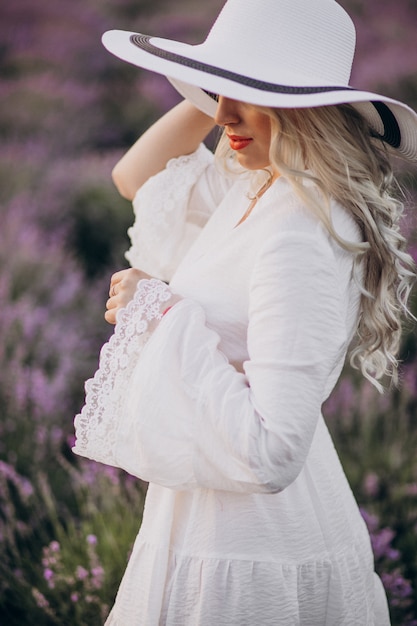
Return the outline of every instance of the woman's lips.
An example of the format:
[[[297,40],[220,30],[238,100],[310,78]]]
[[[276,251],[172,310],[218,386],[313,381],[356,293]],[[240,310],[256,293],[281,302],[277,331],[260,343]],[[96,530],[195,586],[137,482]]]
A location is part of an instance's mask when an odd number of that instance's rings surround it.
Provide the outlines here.
[[[230,147],[234,150],[241,150],[248,146],[252,139],[250,138],[232,135],[228,135],[228,138],[230,143]]]

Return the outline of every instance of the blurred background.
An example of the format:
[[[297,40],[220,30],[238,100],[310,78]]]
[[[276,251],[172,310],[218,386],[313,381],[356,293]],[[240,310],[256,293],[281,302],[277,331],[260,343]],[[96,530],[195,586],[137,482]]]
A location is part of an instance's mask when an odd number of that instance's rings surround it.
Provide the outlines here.
[[[110,274],[126,266],[124,255],[128,245],[126,231],[133,221],[131,205],[117,195],[109,173],[123,152],[149,124],[179,100],[166,80],[120,62],[104,51],[99,40],[105,29],[120,28],[199,43],[203,38],[224,0],[50,0],[0,2],[0,302],[0,624],[10,626],[101,626],[111,606],[140,522],[146,485],[120,471],[73,456],[73,417],[83,404],[83,382],[96,370],[99,348],[114,330],[102,321]],[[348,367],[324,412],[356,497],[371,533],[377,568],[387,589],[394,626],[417,625],[417,329],[410,326],[404,332],[400,389],[381,396]],[[351,84],[402,99],[417,109],[417,3],[413,0],[342,0],[358,27],[358,49]],[[398,162],[398,176],[405,187],[407,211],[403,227],[415,260],[417,256],[416,170]]]

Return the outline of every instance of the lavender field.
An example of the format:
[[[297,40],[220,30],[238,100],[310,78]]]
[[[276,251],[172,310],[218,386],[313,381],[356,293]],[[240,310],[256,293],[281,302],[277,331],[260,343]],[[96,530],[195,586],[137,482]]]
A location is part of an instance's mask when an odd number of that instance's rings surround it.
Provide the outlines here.
[[[179,99],[166,81],[115,60],[101,47],[100,35],[109,28],[123,28],[199,42],[223,1],[196,2],[192,0],[16,0],[0,3],[0,215],[0,626],[101,626],[111,605],[141,519],[145,484],[121,472],[73,456],[73,417],[83,403],[83,381],[94,373],[100,346],[113,330],[102,319],[110,274],[125,266],[126,231],[133,218],[130,204],[119,197],[109,178],[113,164],[144,128]],[[417,626],[417,328],[410,325],[404,331],[400,388],[381,396],[348,367],[324,411],[356,497],[371,532],[377,567],[388,594],[394,626]],[[358,30],[358,57],[351,83],[403,99],[417,110],[417,3],[413,0],[342,0],[342,4],[354,15]],[[408,209],[403,224],[413,254],[417,258],[417,171],[398,163],[399,178],[406,187]]]

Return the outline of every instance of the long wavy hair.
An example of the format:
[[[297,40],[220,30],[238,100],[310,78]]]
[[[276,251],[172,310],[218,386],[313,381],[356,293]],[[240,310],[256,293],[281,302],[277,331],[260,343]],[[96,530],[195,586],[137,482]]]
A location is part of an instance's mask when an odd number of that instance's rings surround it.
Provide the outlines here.
[[[356,337],[351,352],[351,364],[357,369],[382,392],[382,386],[378,381],[384,376],[389,376],[395,385],[398,380],[398,356],[404,316],[412,316],[408,306],[409,295],[416,276],[413,260],[406,250],[406,241],[400,232],[399,222],[403,212],[400,189],[396,181],[385,144],[375,136],[367,121],[352,105],[343,104],[316,108],[288,109],[257,108],[271,117],[271,136],[270,159],[271,166],[287,178],[302,201],[317,215],[340,246],[355,254],[354,271],[361,293],[361,310]],[[345,241],[333,228],[330,207],[332,197],[351,213],[362,233],[363,243]],[[216,153],[230,162],[230,150],[224,136],[220,141]],[[321,194],[302,182],[307,178],[313,181]],[[255,176],[259,180],[259,171]]]

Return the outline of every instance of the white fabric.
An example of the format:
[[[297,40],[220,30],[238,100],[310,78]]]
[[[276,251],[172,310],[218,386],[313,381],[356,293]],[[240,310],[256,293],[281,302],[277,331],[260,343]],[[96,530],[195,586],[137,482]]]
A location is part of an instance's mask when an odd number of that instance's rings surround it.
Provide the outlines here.
[[[143,185],[133,203],[135,218],[134,224],[128,231],[132,245],[126,256],[131,265],[163,280],[169,281],[180,261],[218,204],[227,189],[227,183],[217,185],[212,194],[213,187],[210,183],[210,174],[214,168],[207,167],[213,162],[213,156],[202,144],[195,154],[178,159],[171,160],[164,171],[157,176],[151,178]],[[188,197],[197,180],[199,180],[198,192],[203,196],[193,199],[193,207],[187,211]],[[161,195],[163,189],[163,201],[158,201]]]
[[[80,414],[76,416],[77,441],[74,450],[78,454],[112,465],[118,466],[115,449],[118,439],[118,421],[114,419],[114,415],[122,415],[125,410],[125,402],[130,390],[130,374],[134,369],[151,331],[162,317],[162,313],[172,294],[168,287],[160,280],[153,279],[139,281],[134,297],[127,308],[118,312],[116,332],[102,348],[100,356],[101,366],[93,378],[85,382],[87,401]]]
[[[344,9],[337,2],[330,0],[281,0],[271,4],[270,0],[257,0],[256,4],[251,0],[227,0],[204,43],[200,45],[189,45],[161,38],[153,38],[153,43],[164,50],[187,56],[191,59],[269,83],[298,86],[349,85],[356,38],[354,24]],[[256,46],[256,54],[247,54],[250,45]],[[306,41],[309,45],[306,51]]]
[[[172,163],[168,170],[181,164],[192,173],[203,164],[199,177],[189,176],[188,199],[183,206],[172,201],[174,191],[156,183],[166,172],[149,182],[157,192],[152,205],[158,212],[169,194],[170,209],[163,215],[174,231],[196,212],[212,216],[190,248],[171,278],[170,289],[185,298],[164,316],[155,331],[138,332],[133,318],[141,315],[135,300],[120,317],[115,332],[122,360],[132,341],[138,354],[123,369],[123,376],[108,379],[107,392],[118,411],[105,413],[116,436],[103,451],[103,442],[96,443],[96,422],[76,417],[76,452],[118,466],[150,482],[142,525],[107,626],[388,626],[389,619],[379,579],[375,576],[368,533],[341,467],[319,409],[340,375],[348,344],[356,328],[360,294],[352,278],[352,257],[338,246],[295,197],[285,178],[278,179],[260,200],[248,219],[236,227],[249,202],[245,195],[247,180],[230,185],[200,148],[197,154]],[[336,228],[346,239],[359,240],[355,224],[340,206],[333,204],[333,220]],[[148,222],[151,232],[136,232],[131,258],[141,260],[140,244],[149,237],[158,242],[158,220]],[[103,349],[100,366],[103,387],[119,356],[113,350],[110,364]],[[86,411],[94,414],[100,407],[99,391],[93,385],[86,397]],[[228,192],[213,214],[217,188]],[[174,260],[166,258],[166,268],[158,264],[158,273],[172,272]],[[137,220],[142,212],[141,191],[135,200]],[[146,189],[144,211],[151,210]],[[208,195],[200,193],[200,189],[213,188]],[[177,194],[184,201],[184,187]]]

